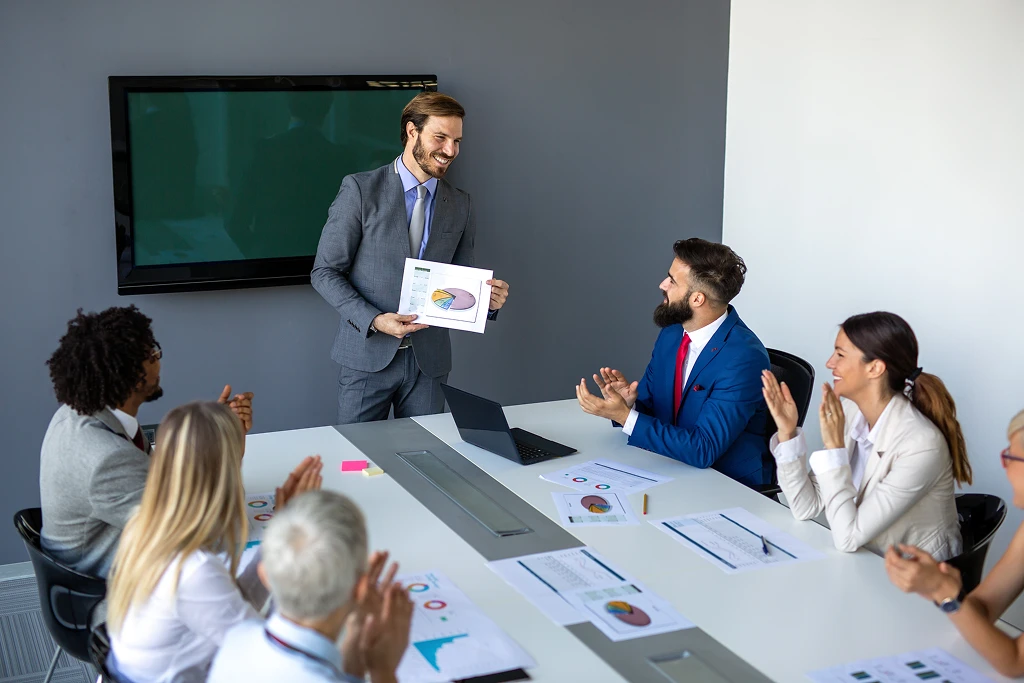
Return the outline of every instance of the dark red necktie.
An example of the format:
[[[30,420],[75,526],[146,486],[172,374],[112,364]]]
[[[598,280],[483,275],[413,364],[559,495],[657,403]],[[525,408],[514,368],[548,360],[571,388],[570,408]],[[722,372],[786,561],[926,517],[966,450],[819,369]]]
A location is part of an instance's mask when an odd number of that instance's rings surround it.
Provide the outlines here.
[[[677,353],[674,386],[674,400],[672,418],[674,423],[682,401],[682,394],[684,375],[684,370],[685,360],[690,342],[689,336],[684,332],[682,340]]]
[[[141,450],[145,452],[145,444],[142,432],[140,427],[134,436],[132,440],[135,445]]]

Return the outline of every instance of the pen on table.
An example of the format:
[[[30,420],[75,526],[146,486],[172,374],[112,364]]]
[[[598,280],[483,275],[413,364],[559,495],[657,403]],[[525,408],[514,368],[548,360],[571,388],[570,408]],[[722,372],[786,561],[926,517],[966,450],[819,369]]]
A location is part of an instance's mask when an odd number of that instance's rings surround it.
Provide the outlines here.
[[[647,508],[648,498],[647,494],[643,494],[643,501],[642,514],[645,515],[647,514]]]
[[[766,538],[762,534],[760,537],[763,553],[766,555],[770,555],[769,550]]]

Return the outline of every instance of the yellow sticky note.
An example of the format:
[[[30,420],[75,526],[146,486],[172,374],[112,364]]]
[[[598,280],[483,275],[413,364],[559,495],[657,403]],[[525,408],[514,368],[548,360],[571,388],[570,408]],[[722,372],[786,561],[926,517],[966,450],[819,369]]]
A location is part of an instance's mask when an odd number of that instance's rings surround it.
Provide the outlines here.
[[[369,477],[380,475],[384,472],[381,468],[377,467],[369,467],[362,470],[363,475]]]

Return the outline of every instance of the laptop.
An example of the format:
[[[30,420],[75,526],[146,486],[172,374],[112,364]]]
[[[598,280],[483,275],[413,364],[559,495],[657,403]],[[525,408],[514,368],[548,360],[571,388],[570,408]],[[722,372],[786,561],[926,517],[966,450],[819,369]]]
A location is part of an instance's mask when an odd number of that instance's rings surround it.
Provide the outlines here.
[[[523,465],[529,465],[577,453],[576,449],[554,442],[519,428],[510,429],[500,404],[441,383],[442,389],[460,434],[464,441]]]

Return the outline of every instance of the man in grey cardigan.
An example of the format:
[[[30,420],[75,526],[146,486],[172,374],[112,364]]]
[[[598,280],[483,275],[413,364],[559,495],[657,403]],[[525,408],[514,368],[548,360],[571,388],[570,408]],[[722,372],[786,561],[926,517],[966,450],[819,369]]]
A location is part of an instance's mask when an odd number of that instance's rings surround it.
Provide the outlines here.
[[[137,414],[141,404],[161,397],[160,376],[161,349],[150,328],[151,320],[133,306],[111,308],[99,313],[83,314],[80,308],[48,364],[58,402],[62,403],[51,420],[41,445],[40,488],[43,527],[41,531],[42,546],[54,557],[80,572],[103,577],[108,574],[123,527],[140,500],[147,476],[151,445],[138,425]],[[252,427],[252,393],[232,395],[227,385],[218,400],[229,404],[242,421],[246,432]]]
[[[391,407],[398,418],[442,412],[445,403],[440,386],[451,370],[452,356],[448,329],[416,323],[416,315],[397,315],[406,257],[466,266],[474,266],[475,219],[469,195],[443,179],[460,150],[464,109],[455,99],[441,93],[424,91],[406,105],[401,120],[402,155],[380,169],[346,176],[328,214],[311,275],[312,286],[341,314],[331,357],[340,365],[338,424],[387,419]],[[508,283],[490,279],[489,319],[493,319],[508,297]]]

